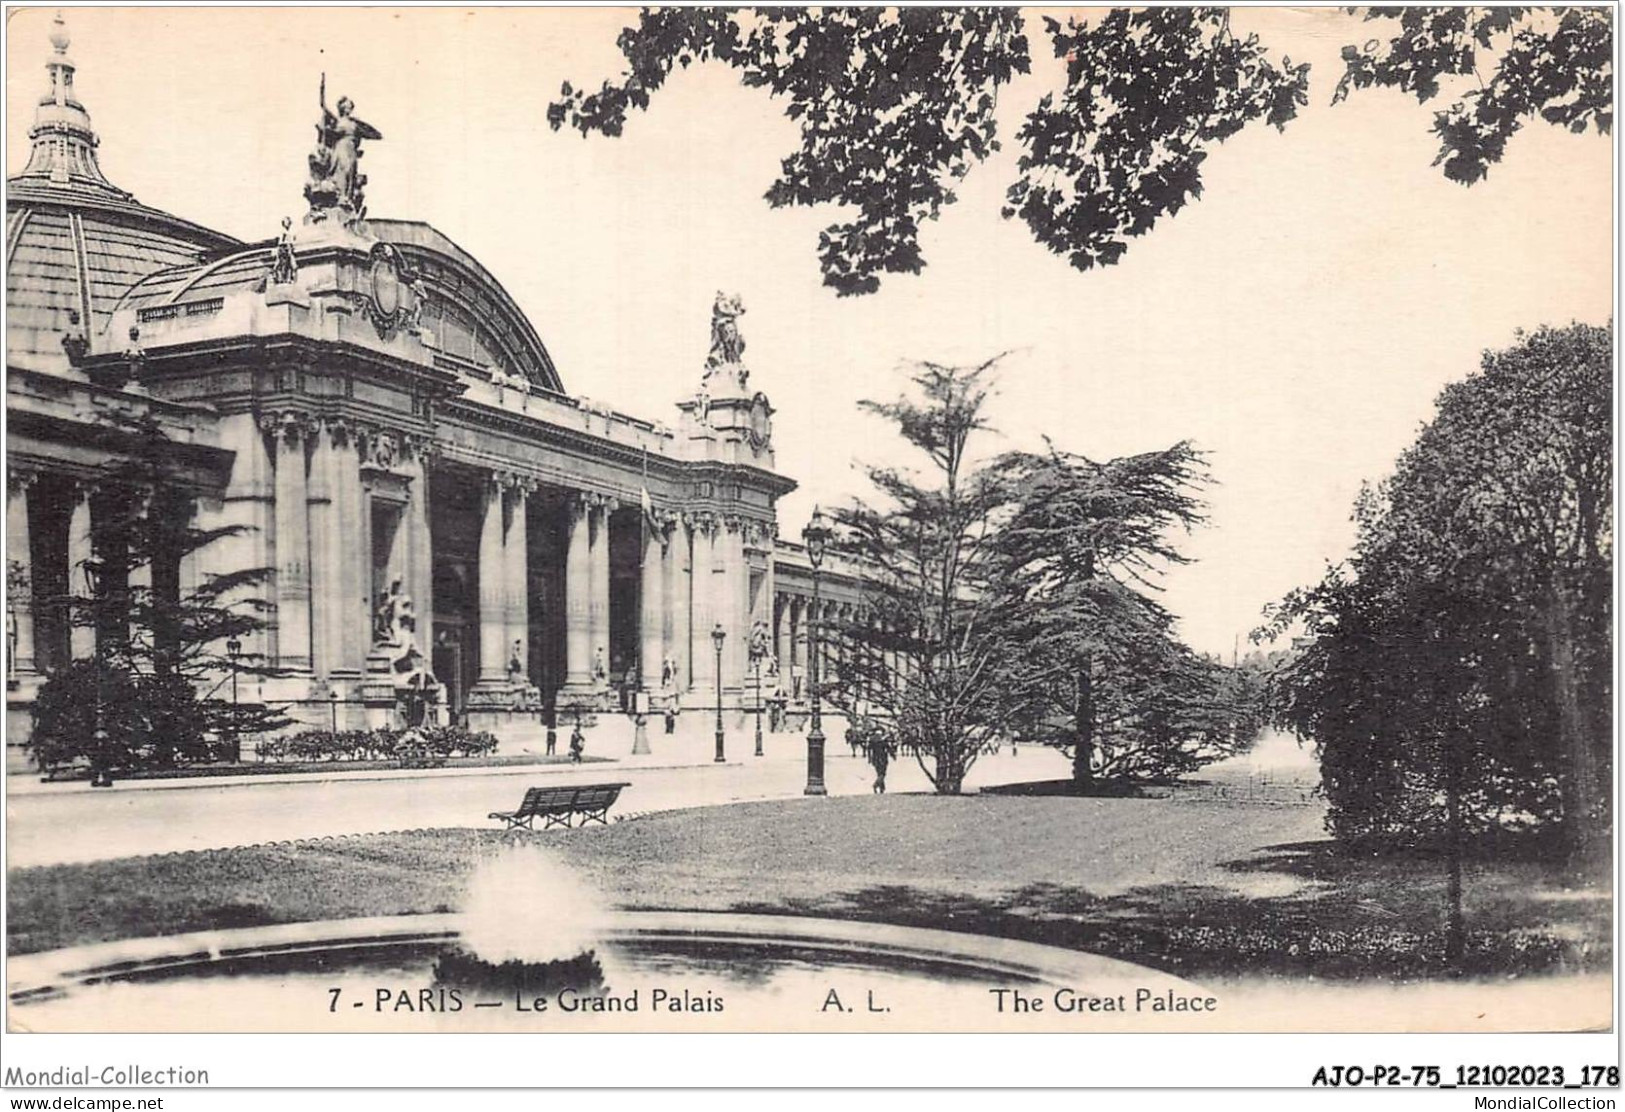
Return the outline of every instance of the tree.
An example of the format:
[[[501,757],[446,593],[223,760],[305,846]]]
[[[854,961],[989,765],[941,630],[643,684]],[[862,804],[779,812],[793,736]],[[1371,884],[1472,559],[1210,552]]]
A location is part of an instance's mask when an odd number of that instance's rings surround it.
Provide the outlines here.
[[[972,368],[916,363],[910,380],[918,395],[888,403],[860,402],[863,408],[894,423],[903,437],[929,460],[931,482],[897,468],[866,467],[865,472],[881,497],[874,505],[860,500],[838,512],[836,549],[862,562],[866,615],[837,633],[844,644],[837,681],[829,684],[835,704],[860,717],[873,713],[888,721],[897,745],[913,752],[939,794],[958,794],[976,758],[993,744],[999,723],[998,668],[990,611],[997,601],[985,580],[989,537],[1001,497],[990,473],[972,468],[967,452],[972,436],[987,429],[982,414],[994,359]]]
[[[1441,139],[1436,161],[1448,178],[1468,186],[1482,179],[1503,156],[1508,141],[1526,119],[1537,118],[1579,134],[1593,127],[1598,134],[1609,134],[1612,122],[1612,16],[1607,8],[1453,7],[1364,8],[1365,20],[1398,23],[1398,30],[1384,40],[1372,39],[1360,47],[1344,46],[1345,71],[1336,88],[1334,103],[1345,99],[1351,90],[1378,87],[1398,88],[1425,103],[1441,92],[1440,78],[1473,76],[1479,81],[1448,108],[1435,113],[1432,131]],[[1490,69],[1486,82],[1480,67]]]
[[[788,156],[765,197],[771,206],[839,204],[852,214],[821,232],[818,253],[825,283],[844,296],[874,292],[886,273],[916,273],[926,264],[918,244],[921,226],[955,201],[954,184],[999,148],[996,118],[1000,89],[1032,66],[1026,21],[1015,8],[804,9],[649,8],[617,39],[628,68],[593,93],[566,82],[547,112],[550,127],[620,136],[632,109],[645,109],[675,68],[710,61],[734,67],[746,86],[767,88],[801,130],[801,148]],[[1065,87],[1045,93],[1015,133],[1022,151],[1003,215],[1023,220],[1038,241],[1082,271],[1119,261],[1128,243],[1202,194],[1201,166],[1217,144],[1258,122],[1283,130],[1308,99],[1309,66],[1273,54],[1256,36],[1236,37],[1225,7],[1114,9],[1088,20],[1042,20],[1054,57],[1065,60]],[[1502,157],[1507,139],[1530,116],[1578,131],[1611,128],[1612,26],[1607,9],[1371,8],[1365,17],[1399,22],[1392,38],[1344,48],[1346,69],[1333,100],[1372,86],[1400,87],[1426,101],[1438,91],[1440,77],[1476,74],[1481,61],[1498,59],[1488,84],[1435,117],[1446,174],[1470,184]]]
[[[1274,614],[1274,632],[1302,620],[1307,642],[1277,679],[1277,712],[1284,724],[1318,744],[1334,835],[1377,845],[1437,843],[1462,836],[1484,840],[1519,831],[1559,834],[1574,864],[1592,871],[1605,864],[1611,818],[1611,783],[1612,328],[1540,329],[1506,352],[1486,353],[1480,373],[1443,391],[1435,418],[1401,458],[1393,478],[1363,495],[1356,507],[1358,543],[1347,565],[1330,568],[1320,585],[1290,594]]]
[[[1194,527],[1204,519],[1197,492],[1206,479],[1205,462],[1190,444],[1101,463],[1061,451],[1007,454],[997,464],[1003,489],[1011,492],[1012,510],[991,544],[996,556],[1003,710],[1017,733],[1071,751],[1074,783],[1085,789],[1096,780],[1175,777],[1233,752],[1254,737],[1241,726],[1246,704],[1240,680],[1219,664],[1198,656],[1175,639],[1172,616],[1152,598],[1162,568],[1187,562],[1169,538],[1171,529]]]
[[[42,769],[87,760],[97,772],[153,766],[163,768],[219,759],[231,752],[243,734],[277,730],[291,722],[278,708],[219,697],[222,675],[275,673],[260,654],[223,655],[227,644],[265,629],[265,604],[250,593],[269,577],[269,569],[246,569],[208,576],[190,591],[181,589],[181,559],[215,542],[241,534],[243,526],[203,529],[194,524],[197,495],[180,465],[175,445],[152,417],[126,418],[119,452],[102,468],[90,557],[70,580],[87,584],[86,591],[44,601],[67,612],[71,624],[95,630],[95,655],[54,670],[38,692],[29,747]]]

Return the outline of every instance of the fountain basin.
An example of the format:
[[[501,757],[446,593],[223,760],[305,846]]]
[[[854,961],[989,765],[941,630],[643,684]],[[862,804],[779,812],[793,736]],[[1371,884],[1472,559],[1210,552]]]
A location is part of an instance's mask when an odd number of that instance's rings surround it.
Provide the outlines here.
[[[1005,1030],[1010,1015],[999,1007],[998,989],[1049,998],[1062,989],[1082,999],[1149,994],[1200,997],[1203,992],[1188,982],[1126,962],[1023,941],[877,923],[786,916],[659,910],[610,912],[596,928],[606,975],[602,986],[534,995],[518,984],[510,994],[434,983],[435,957],[458,948],[467,920],[460,914],[377,917],[255,927],[105,943],[10,958],[10,1026],[29,1031],[178,1031],[783,1030]]]

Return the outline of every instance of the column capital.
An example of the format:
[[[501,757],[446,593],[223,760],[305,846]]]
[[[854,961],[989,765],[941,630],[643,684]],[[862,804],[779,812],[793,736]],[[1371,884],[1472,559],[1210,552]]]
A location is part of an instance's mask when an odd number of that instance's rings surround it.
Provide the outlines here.
[[[24,493],[35,484],[39,475],[31,469],[21,469],[13,465],[7,465],[7,493],[19,495]]]
[[[541,485],[539,480],[534,476],[507,468],[492,468],[486,473],[485,480],[488,492],[495,491],[503,493],[526,494],[533,492]]]
[[[427,463],[438,454],[439,448],[438,442],[431,436],[415,434],[403,434],[401,438],[403,449],[408,459],[415,460],[420,463]]]
[[[619,499],[596,491],[576,490],[568,501],[572,514],[579,516],[585,516],[601,511],[607,513],[612,512],[619,507]]]
[[[355,423],[343,415],[323,413],[316,418],[316,423],[334,445],[349,443],[356,434]]]
[[[316,424],[309,414],[293,410],[261,411],[256,414],[256,421],[261,431],[273,439],[290,445],[302,442],[316,428]]]
[[[753,547],[760,548],[769,547],[776,534],[776,522],[767,522],[754,519],[747,519],[744,523],[743,529],[746,542]]]
[[[100,476],[87,476],[81,475],[68,478],[66,484],[68,494],[75,500],[82,500],[90,498],[100,493],[110,486],[108,480]]]

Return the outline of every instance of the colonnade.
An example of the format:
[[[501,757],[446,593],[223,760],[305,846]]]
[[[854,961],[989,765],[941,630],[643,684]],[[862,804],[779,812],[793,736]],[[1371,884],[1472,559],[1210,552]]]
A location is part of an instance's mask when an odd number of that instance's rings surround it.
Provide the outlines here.
[[[764,552],[772,531],[766,523],[707,511],[683,513],[633,506],[641,520],[624,522],[629,531],[635,528],[638,546],[634,667],[636,688],[653,696],[693,694],[700,703],[717,689],[717,656],[711,630],[720,625],[725,632],[720,672],[724,697],[738,693],[744,684],[749,625],[765,602],[765,593],[750,566],[749,548]],[[610,525],[621,503],[613,496],[581,491],[570,501],[565,563],[565,699],[594,698],[608,690],[611,663]],[[753,603],[753,582],[764,603]]]
[[[428,528],[426,444],[414,438],[337,418],[275,413],[225,417],[221,422],[244,425],[227,433],[238,454],[220,510],[204,515],[240,531],[217,542],[199,556],[215,572],[267,565],[274,569],[270,593],[273,620],[250,650],[264,655],[285,676],[337,681],[362,677],[373,645],[375,608],[380,594],[395,593],[413,600],[416,639],[426,653],[428,604],[432,591],[432,563]]]
[[[116,501],[128,493],[102,489],[98,480],[10,467],[7,476],[7,573],[6,678],[12,686],[30,683],[50,669],[94,654],[97,633],[93,625],[73,623],[65,607],[54,612],[41,609],[36,600],[90,595],[91,591],[85,570],[93,555],[92,530],[99,516],[116,508],[109,502],[98,503],[98,496]],[[151,586],[151,570],[145,566],[130,570],[131,587]]]
[[[749,697],[751,628],[773,625],[772,522],[707,510],[678,512],[599,492],[551,490],[547,502],[561,512],[562,563],[544,574],[562,574],[562,619],[542,614],[532,566],[531,503],[543,486],[533,477],[493,468],[479,478],[477,565],[477,678],[467,693],[469,709],[511,706],[516,691],[529,687],[532,628],[550,617],[563,631],[560,701],[610,705],[612,647],[631,648],[623,679],[656,700],[679,696],[685,706],[710,705],[718,686],[718,657],[711,631],[723,628],[720,684],[726,703]],[[417,648],[432,657],[435,544],[432,539],[428,444],[390,430],[298,412],[222,415],[221,440],[236,451],[231,476],[222,497],[201,503],[197,525],[223,534],[184,562],[182,582],[194,586],[202,575],[269,566],[271,578],[240,593],[266,600],[266,627],[242,639],[242,653],[275,668],[267,695],[297,701],[351,700],[354,683],[364,680],[380,631],[375,625],[380,594],[395,593],[410,598]],[[52,514],[29,513],[33,476],[12,468],[7,486],[8,562],[27,581],[38,550],[33,534],[44,519],[67,536],[52,540],[53,583],[12,591],[8,625],[8,677],[26,676],[94,651],[93,629],[60,630],[64,644],[43,662],[37,649],[33,596],[84,590],[64,580],[91,556],[91,487],[53,476],[48,483]],[[640,544],[635,578],[626,570],[633,543]],[[612,597],[611,533],[616,537],[616,588]],[[627,606],[633,607],[635,638],[628,638]],[[612,645],[612,607],[621,640]]]
[[[779,693],[792,698],[806,698],[811,675],[810,657],[813,625],[818,626],[819,677],[822,684],[836,683],[849,670],[856,653],[862,650],[849,633],[860,622],[872,629],[879,629],[880,619],[861,603],[839,599],[820,599],[816,605],[811,597],[785,590],[776,596],[773,615],[772,644],[778,667],[776,683]],[[886,671],[895,671],[906,663],[897,652],[889,650],[883,654]]]

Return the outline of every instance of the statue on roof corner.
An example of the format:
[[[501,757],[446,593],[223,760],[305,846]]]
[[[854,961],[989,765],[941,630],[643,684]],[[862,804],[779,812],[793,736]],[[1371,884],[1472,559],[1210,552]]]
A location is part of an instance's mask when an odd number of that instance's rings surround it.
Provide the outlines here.
[[[296,282],[298,269],[291,231],[291,218],[284,216],[281,223],[283,230],[274,248],[272,265],[266,281],[271,285],[288,285]]]
[[[321,79],[318,95],[323,117],[317,125],[317,146],[309,158],[310,179],[304,192],[311,208],[305,220],[310,224],[327,219],[336,208],[344,225],[353,224],[365,215],[363,187],[368,179],[358,171],[362,140],[382,140],[382,133],[353,115],[354,103],[347,97],[339,98],[336,113],[329,109],[325,97],[325,72]]]
[[[745,344],[739,330],[738,319],[745,311],[741,297],[737,294],[730,296],[718,291],[713,309],[711,349],[707,359],[702,391],[709,393],[708,388],[714,377],[725,370],[731,374],[740,390],[744,390],[749,374],[742,361]]]

